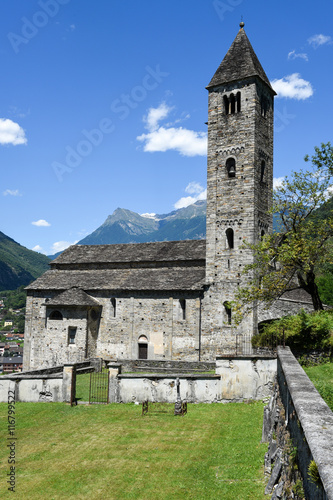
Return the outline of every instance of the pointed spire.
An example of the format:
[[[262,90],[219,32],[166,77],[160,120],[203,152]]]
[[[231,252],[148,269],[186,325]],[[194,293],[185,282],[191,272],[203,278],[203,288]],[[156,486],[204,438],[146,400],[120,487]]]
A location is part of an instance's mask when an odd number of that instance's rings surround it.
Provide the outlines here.
[[[240,24],[240,28],[235,39],[209,84],[206,88],[209,89],[213,87],[234,81],[244,80],[250,77],[257,76],[268,86],[271,91],[275,93],[271,86],[266,74],[261,65],[244,30],[244,24],[243,20]]]

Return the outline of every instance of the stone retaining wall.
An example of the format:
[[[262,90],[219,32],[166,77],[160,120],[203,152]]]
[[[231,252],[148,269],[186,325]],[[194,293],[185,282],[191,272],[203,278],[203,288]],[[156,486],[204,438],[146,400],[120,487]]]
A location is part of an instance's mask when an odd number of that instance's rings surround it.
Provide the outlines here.
[[[298,469],[303,479],[303,487],[306,499],[327,500],[333,500],[333,414],[293,355],[288,347],[284,348],[279,347],[278,352],[277,379],[278,385],[278,397],[282,402],[282,420],[275,403],[271,401],[269,406],[265,408],[264,418],[263,441],[267,435],[270,442],[268,456],[276,456],[272,474],[273,478],[269,483],[273,492],[272,498],[283,498],[283,478],[280,478],[284,464],[282,459],[283,454],[288,455],[288,449],[281,450],[278,455],[275,448],[282,445],[272,438],[273,434],[279,436],[283,426],[289,431],[291,443],[289,445],[296,461]],[[320,478],[318,483],[312,482],[309,477],[309,465],[312,460],[317,466]],[[281,497],[277,494],[281,489]],[[277,485],[273,491],[274,483]]]

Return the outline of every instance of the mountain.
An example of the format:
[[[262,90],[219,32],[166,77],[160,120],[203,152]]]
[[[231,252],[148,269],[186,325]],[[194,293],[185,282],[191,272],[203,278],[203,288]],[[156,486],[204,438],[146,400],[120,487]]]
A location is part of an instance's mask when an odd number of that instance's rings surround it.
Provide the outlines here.
[[[35,279],[48,269],[49,258],[43,255],[28,249],[22,246],[0,231],[0,290],[13,290],[23,285],[25,286]]]
[[[141,215],[129,210],[119,208],[114,211],[112,215],[109,215],[103,224],[92,233],[81,240],[77,243],[86,245],[103,244],[132,243],[162,241],[171,241],[187,239],[201,239],[205,238],[206,230],[206,201],[197,201],[196,203],[185,208],[180,209],[167,214],[158,215],[156,214],[145,214]]]

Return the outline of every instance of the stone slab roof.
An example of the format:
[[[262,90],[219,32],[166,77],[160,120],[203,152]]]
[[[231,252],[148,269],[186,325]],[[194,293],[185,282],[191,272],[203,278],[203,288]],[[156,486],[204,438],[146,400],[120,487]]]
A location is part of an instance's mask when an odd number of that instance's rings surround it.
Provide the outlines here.
[[[312,304],[312,302],[311,295],[307,293],[304,289],[299,288],[297,289],[288,291],[283,294],[280,298],[282,300],[288,300],[303,303],[308,303]]]
[[[243,28],[241,28],[238,33],[235,39],[206,89],[234,81],[238,81],[250,78],[256,76],[260,78],[270,89],[275,94],[267,76],[258,59],[246,34]]]
[[[59,294],[45,303],[45,305],[56,306],[101,306],[97,300],[90,296],[81,289],[76,287],[73,287]]]
[[[184,241],[160,242],[129,244],[99,245],[72,245],[67,249],[51,263],[51,267],[59,267],[63,264],[108,263],[113,263],[148,262],[157,261],[161,262],[172,261],[182,261],[205,260],[206,240],[186,240]]]
[[[150,290],[154,291],[173,290],[200,290],[204,284],[205,280],[205,266],[200,267],[181,267],[141,268],[107,269],[71,270],[52,269],[48,271],[27,287],[27,290],[67,290],[74,286],[82,289],[86,291],[91,290]]]

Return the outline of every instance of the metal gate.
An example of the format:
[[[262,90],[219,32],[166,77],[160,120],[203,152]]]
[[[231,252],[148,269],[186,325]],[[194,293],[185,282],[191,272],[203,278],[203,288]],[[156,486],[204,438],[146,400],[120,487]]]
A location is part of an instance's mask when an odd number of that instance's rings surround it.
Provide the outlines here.
[[[102,371],[100,372],[91,372],[90,375],[89,401],[89,404],[109,404],[109,380],[108,371]]]

